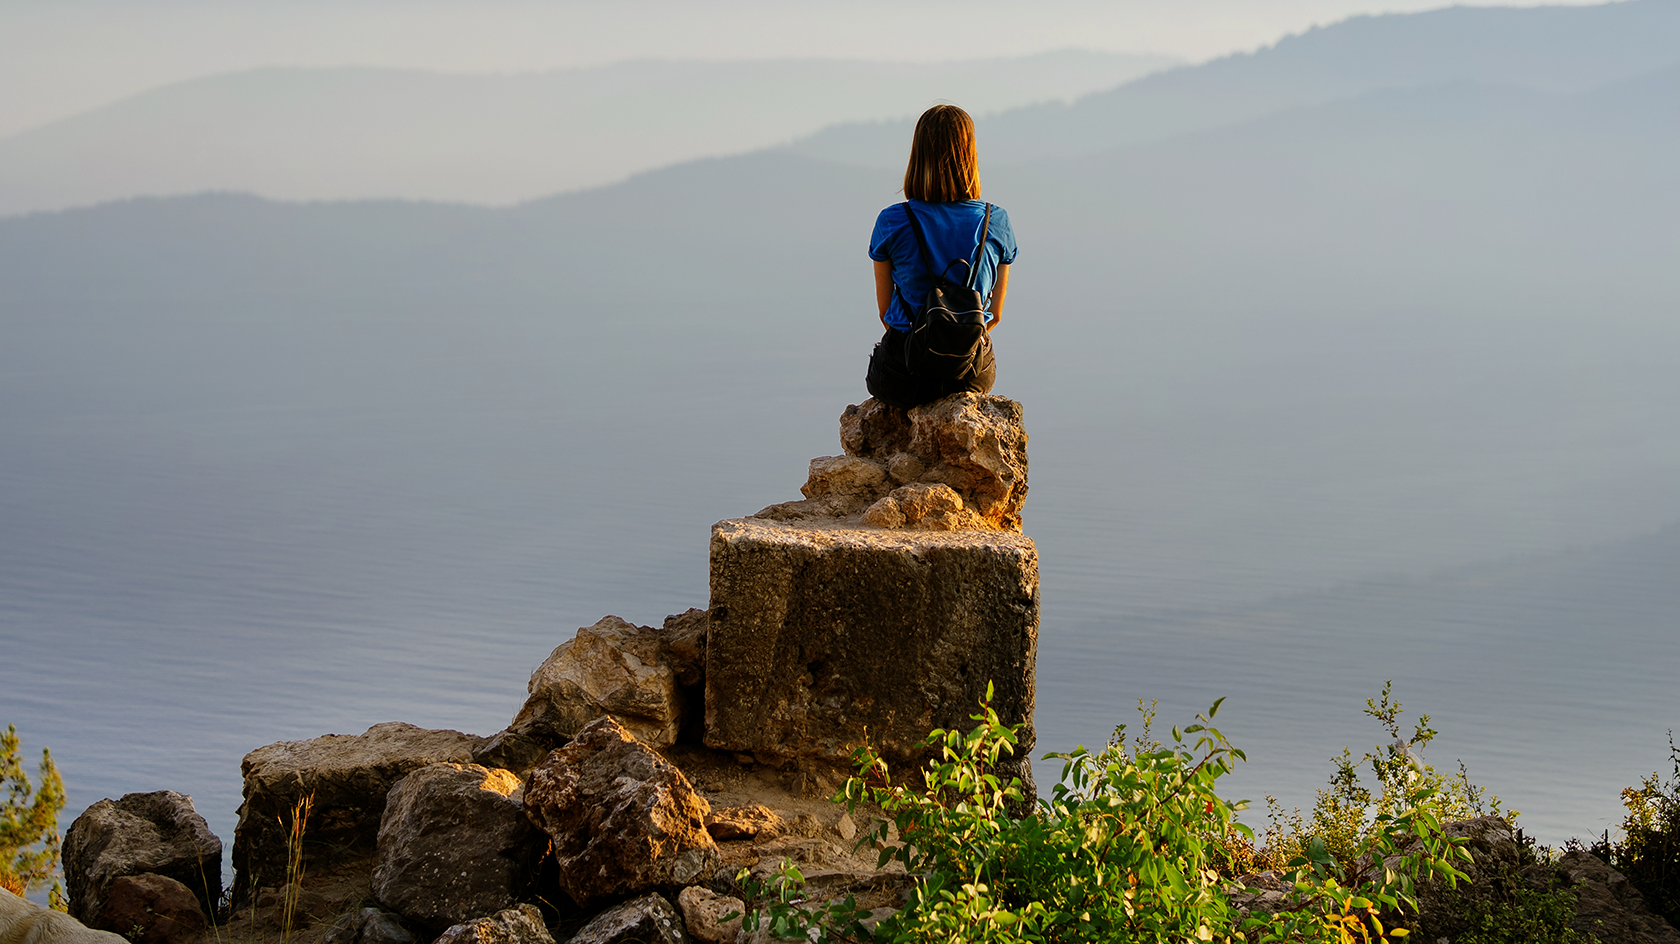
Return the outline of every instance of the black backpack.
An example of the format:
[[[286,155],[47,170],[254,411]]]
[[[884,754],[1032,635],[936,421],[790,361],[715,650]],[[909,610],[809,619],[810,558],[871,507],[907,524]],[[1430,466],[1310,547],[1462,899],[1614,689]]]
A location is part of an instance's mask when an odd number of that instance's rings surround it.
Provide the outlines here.
[[[922,261],[933,283],[922,306],[909,305],[912,326],[904,345],[906,369],[913,375],[931,379],[952,380],[965,379],[977,370],[978,355],[986,340],[985,299],[973,288],[979,263],[988,235],[992,204],[987,204],[979,243],[971,260],[954,259],[936,274],[924,234],[915,213],[907,200],[904,207],[918,244]],[[960,263],[968,269],[967,280],[953,283],[948,277],[951,267]]]

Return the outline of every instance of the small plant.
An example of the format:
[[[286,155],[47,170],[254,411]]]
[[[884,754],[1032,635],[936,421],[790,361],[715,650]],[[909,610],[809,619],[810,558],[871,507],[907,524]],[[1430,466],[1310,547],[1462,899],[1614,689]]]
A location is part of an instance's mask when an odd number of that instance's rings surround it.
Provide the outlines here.
[[[0,734],[0,784],[5,788],[0,797],[0,886],[20,896],[33,889],[48,887],[51,906],[58,910],[67,910],[61,887],[55,876],[58,870],[61,838],[57,829],[57,818],[65,802],[64,785],[48,750],[43,749],[39,768],[40,786],[36,789],[23,767],[19,740],[14,727],[9,724],[4,734]]]
[[[282,910],[282,924],[283,942],[289,942],[293,927],[304,872],[303,853],[303,842],[307,821],[313,807],[313,794],[298,800],[293,809],[292,821],[287,840],[287,884],[284,890]]]
[[[742,886],[748,909],[746,913],[732,912],[724,917],[725,921],[742,916],[742,928],[749,933],[765,926],[773,938],[799,938],[818,944],[871,941],[871,932],[860,923],[870,913],[857,905],[854,896],[815,905],[807,904],[802,894],[804,876],[790,860],[784,858],[777,872],[767,880],[750,878],[750,870],[744,869],[737,873],[736,880]]]
[[[1666,782],[1655,771],[1636,787],[1625,788],[1621,794],[1628,813],[1620,827],[1621,837],[1613,842],[1608,832],[1590,847],[1591,852],[1626,876],[1632,885],[1640,891],[1651,909],[1673,923],[1680,919],[1680,753],[1670,730],[1669,742],[1672,773]]]

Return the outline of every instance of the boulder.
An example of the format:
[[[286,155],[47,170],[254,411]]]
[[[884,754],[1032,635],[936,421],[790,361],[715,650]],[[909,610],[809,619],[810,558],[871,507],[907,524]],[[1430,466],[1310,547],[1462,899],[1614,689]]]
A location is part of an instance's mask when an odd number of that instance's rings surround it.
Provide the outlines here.
[[[0,887],[0,944],[128,944],[126,939],[114,933],[90,929],[70,915],[41,906]]]
[[[961,497],[948,485],[918,483],[899,487],[864,510],[862,524],[886,529],[907,528],[922,530],[980,530],[984,526],[977,513],[966,508]]]
[[[926,755],[920,743],[933,727],[967,730],[990,682],[995,688],[994,706],[1006,724],[1027,724],[1006,773],[1019,774],[1029,786],[1039,594],[1036,548],[1029,538],[1006,531],[891,531],[753,519],[718,522],[712,534],[710,631],[707,644],[705,746],[770,758],[844,765],[867,738],[889,762],[919,767]]]
[[[378,836],[377,863],[372,876],[372,889],[377,901],[421,926],[439,929],[513,907],[525,891],[534,866],[536,833],[524,813],[519,780],[510,771],[467,764],[442,763],[419,768],[390,789]]]
[[[505,729],[486,739],[474,748],[471,754],[472,762],[487,768],[509,770],[522,779],[547,755],[552,746],[535,738],[512,730]]]
[[[1576,916],[1570,927],[1584,935],[1596,935],[1600,941],[1625,942],[1629,944],[1680,944],[1680,934],[1668,921],[1651,911],[1641,893],[1618,871],[1587,851],[1576,849],[1565,853],[1557,860],[1556,869],[1566,884],[1577,896]]]
[[[672,669],[680,688],[697,688],[703,684],[706,639],[709,626],[709,614],[705,609],[691,608],[681,614],[669,616],[664,621],[661,632],[663,638],[665,659]]]
[[[111,883],[95,927],[121,934],[135,944],[179,944],[196,939],[209,928],[206,916],[194,891],[172,878],[154,873],[122,876]]]
[[[88,807],[71,825],[62,843],[62,860],[71,914],[86,924],[96,924],[111,885],[120,877],[151,873],[169,878],[191,889],[206,914],[213,914],[221,894],[222,844],[194,808],[190,797],[173,791],[127,794],[119,800],[102,799]]]
[[[243,902],[257,885],[281,885],[286,881],[287,844],[295,809],[300,800],[312,798],[312,807],[305,824],[302,849],[306,867],[317,869],[370,859],[376,851],[379,829],[390,788],[414,770],[436,763],[468,763],[480,739],[452,730],[431,730],[394,722],[375,725],[360,735],[329,735],[304,741],[274,743],[251,752],[243,759],[244,793],[233,849],[237,899]]]
[[[611,715],[646,744],[660,748],[675,743],[684,716],[675,673],[666,660],[664,633],[650,627],[638,627],[610,614],[591,626],[578,629],[575,638],[559,645],[530,678],[528,699],[508,729],[558,747],[591,722],[604,715]]]
[[[627,729],[608,716],[587,725],[568,745],[555,751],[532,774],[523,801],[530,820],[550,835],[561,888],[579,905],[652,890],[678,888],[713,874],[720,857],[704,823],[710,805],[693,789],[681,771],[635,739]]]
[[[405,928],[395,916],[378,908],[368,907],[344,916],[332,925],[322,938],[322,944],[415,944],[416,937]]]
[[[540,910],[529,904],[521,904],[513,908],[501,911],[493,915],[451,926],[438,937],[433,944],[554,944],[554,939],[544,924]]]
[[[685,944],[689,940],[684,931],[683,921],[673,906],[662,895],[650,893],[608,908],[588,923],[571,938],[569,944]]]
[[[1021,514],[1028,487],[1027,441],[1020,403],[993,395],[958,394],[906,411],[870,399],[847,408],[840,418],[842,455],[811,459],[803,500],[770,506],[754,517],[788,521],[831,518],[887,529],[906,527],[949,530],[1022,530]],[[950,491],[899,491],[907,486],[943,486]]]
[[[740,933],[745,906],[741,899],[717,894],[701,886],[689,886],[678,895],[678,903],[687,932],[701,944],[733,944]],[[725,920],[731,913],[735,916]]]

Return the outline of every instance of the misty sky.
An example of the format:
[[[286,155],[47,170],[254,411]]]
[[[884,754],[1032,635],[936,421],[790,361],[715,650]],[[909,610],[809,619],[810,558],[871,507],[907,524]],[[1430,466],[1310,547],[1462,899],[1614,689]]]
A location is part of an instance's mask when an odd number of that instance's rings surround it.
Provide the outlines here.
[[[1409,12],[1445,6],[1440,0],[1042,0],[1031,5],[995,0],[574,0],[455,2],[428,0],[72,0],[0,0],[0,136],[12,133],[166,83],[222,72],[268,65],[363,65],[459,71],[522,71],[593,65],[640,57],[708,59],[790,57],[898,59],[964,59],[1071,48],[1174,54],[1196,61],[1268,44],[1285,35],[1361,13]],[[935,45],[926,37],[953,36]]]

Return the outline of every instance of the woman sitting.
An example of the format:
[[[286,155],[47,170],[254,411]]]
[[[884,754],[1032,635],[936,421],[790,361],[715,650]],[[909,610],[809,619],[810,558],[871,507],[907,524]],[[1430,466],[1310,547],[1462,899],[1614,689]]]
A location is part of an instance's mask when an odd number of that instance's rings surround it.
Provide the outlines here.
[[[916,125],[903,187],[907,201],[886,207],[878,216],[870,242],[880,319],[886,330],[871,356],[865,384],[873,398],[905,409],[960,392],[989,392],[995,380],[995,361],[989,335],[1000,323],[1010,267],[1018,251],[1006,211],[982,201],[973,119],[955,105],[937,105],[925,112]]]

